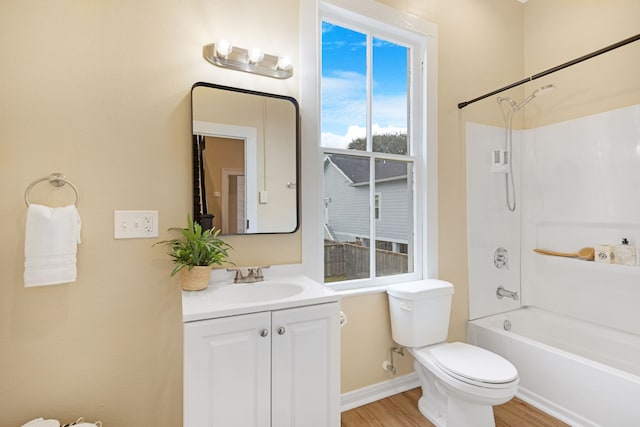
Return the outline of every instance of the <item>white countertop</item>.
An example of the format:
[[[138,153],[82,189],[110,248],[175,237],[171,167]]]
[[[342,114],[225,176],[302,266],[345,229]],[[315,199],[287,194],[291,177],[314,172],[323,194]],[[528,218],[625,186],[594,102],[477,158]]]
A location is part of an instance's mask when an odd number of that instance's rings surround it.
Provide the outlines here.
[[[272,269],[264,270],[265,281],[247,284],[233,284],[233,273],[218,271],[212,272],[212,282],[207,289],[200,291],[182,291],[182,304],[183,322],[189,322],[235,315],[283,309],[339,301],[341,297],[337,292],[299,273],[297,269],[285,268],[275,265]],[[273,300],[244,302],[232,302],[220,300],[221,291],[228,292],[230,287],[257,287],[268,285],[271,282],[297,283],[304,287],[302,291],[292,296]]]

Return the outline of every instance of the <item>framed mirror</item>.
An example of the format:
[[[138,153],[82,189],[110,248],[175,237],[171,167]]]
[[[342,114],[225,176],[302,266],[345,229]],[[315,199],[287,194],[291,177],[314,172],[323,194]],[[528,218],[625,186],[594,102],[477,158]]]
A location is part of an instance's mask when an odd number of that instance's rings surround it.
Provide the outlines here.
[[[191,93],[192,107],[194,219],[204,227],[220,229],[222,234],[258,234],[293,233],[299,228],[299,154],[300,150],[299,127],[299,107],[295,98],[200,82],[193,85]]]

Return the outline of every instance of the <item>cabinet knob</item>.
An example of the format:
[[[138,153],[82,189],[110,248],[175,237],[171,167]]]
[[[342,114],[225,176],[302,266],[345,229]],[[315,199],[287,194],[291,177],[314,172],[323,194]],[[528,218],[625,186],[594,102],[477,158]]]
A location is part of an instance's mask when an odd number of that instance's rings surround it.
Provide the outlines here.
[[[279,335],[283,335],[286,332],[285,327],[281,326],[282,327],[278,327],[277,332]]]
[[[268,329],[261,329],[259,333],[261,337],[265,337],[268,336],[269,332]]]

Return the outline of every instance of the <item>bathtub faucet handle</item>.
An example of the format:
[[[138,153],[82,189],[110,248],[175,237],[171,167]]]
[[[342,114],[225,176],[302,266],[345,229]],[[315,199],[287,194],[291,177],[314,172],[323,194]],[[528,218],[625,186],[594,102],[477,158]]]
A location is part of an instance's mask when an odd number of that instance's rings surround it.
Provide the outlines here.
[[[513,300],[518,301],[519,297],[518,292],[512,291],[510,291],[506,289],[502,286],[498,286],[497,290],[496,291],[496,296],[498,299],[502,299],[504,297],[512,298]]]

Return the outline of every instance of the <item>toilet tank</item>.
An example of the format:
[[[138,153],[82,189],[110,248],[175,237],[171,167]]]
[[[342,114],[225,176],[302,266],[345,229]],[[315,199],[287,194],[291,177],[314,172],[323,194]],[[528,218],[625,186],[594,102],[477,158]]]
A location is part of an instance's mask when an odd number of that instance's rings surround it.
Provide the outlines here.
[[[430,279],[393,285],[387,288],[389,300],[391,327],[393,340],[402,346],[416,348],[443,342],[447,339],[452,297],[454,288],[452,284],[443,280]]]

